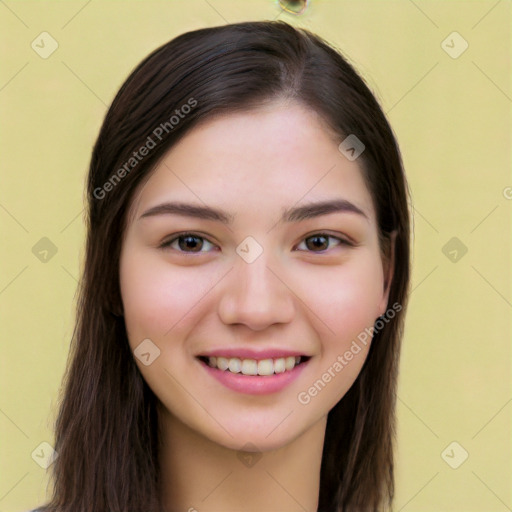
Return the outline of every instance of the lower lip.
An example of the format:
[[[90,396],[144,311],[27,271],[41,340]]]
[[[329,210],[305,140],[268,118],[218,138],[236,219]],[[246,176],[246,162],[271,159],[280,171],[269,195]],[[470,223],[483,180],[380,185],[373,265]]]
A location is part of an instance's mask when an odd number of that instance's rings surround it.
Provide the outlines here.
[[[305,366],[309,363],[309,358],[308,360],[285,372],[268,376],[247,376],[240,373],[235,374],[227,370],[221,370],[211,367],[203,361],[199,360],[201,364],[210,375],[229,389],[242,393],[256,395],[262,395],[274,393],[280,391],[296,379],[301,373]]]

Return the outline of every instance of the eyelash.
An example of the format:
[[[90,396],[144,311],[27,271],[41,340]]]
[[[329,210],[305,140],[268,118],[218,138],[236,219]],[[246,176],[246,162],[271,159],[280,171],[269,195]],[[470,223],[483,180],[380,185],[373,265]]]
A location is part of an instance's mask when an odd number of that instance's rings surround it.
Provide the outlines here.
[[[177,234],[173,238],[166,241],[159,245],[159,248],[165,251],[169,250],[173,250],[179,253],[186,254],[204,254],[204,251],[195,252],[193,251],[184,251],[176,249],[171,249],[170,245],[181,238],[184,238],[188,236],[193,237],[204,240],[213,245],[207,238],[196,233],[192,232],[184,232]],[[341,243],[338,245],[343,245],[352,247],[354,244],[342,238],[336,237],[327,233],[320,232],[307,236],[301,241],[316,237],[325,237],[329,239],[333,239],[338,241]],[[309,252],[315,254],[323,254],[330,249],[326,249],[322,251],[301,250],[298,252]]]

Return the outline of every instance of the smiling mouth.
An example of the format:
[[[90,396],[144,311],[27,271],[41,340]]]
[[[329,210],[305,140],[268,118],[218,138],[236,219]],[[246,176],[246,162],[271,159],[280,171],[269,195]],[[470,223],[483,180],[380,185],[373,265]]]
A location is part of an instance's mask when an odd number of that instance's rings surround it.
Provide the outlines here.
[[[311,358],[308,356],[292,356],[277,358],[270,358],[258,360],[232,357],[198,356],[199,359],[210,367],[218,370],[235,374],[240,374],[250,376],[270,376],[291,371],[296,367],[305,363]]]

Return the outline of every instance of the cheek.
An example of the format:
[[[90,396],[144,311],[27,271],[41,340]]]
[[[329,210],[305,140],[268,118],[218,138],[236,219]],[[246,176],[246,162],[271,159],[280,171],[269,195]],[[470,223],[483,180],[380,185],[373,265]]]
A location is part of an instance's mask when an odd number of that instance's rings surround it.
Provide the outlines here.
[[[193,317],[193,309],[209,289],[202,281],[197,271],[174,267],[157,260],[148,260],[147,256],[133,254],[128,257],[122,258],[120,265],[120,281],[126,327],[131,342],[139,339],[150,338],[160,339],[178,324],[180,329],[186,328],[187,322],[187,315]]]
[[[372,328],[378,315],[378,305],[382,295],[382,268],[379,259],[369,252],[365,253],[361,251],[359,258],[339,267],[335,273],[332,268],[322,281],[315,280],[318,284],[313,293],[305,296],[314,314],[310,318],[321,340],[321,357],[316,366],[312,367],[308,386],[302,389],[297,398],[300,403],[305,405],[312,404],[313,408],[320,412],[332,409],[347,392],[357,378],[366,359],[372,340]]]
[[[181,331],[186,331],[189,322],[191,330],[195,311],[216,282],[208,266],[174,267],[157,258],[150,258],[141,252],[131,251],[126,256],[122,255],[120,263],[120,280],[126,327],[130,340],[134,342],[153,337],[160,338],[176,326]],[[356,334],[373,323],[378,316],[378,303],[382,296],[382,269],[379,259],[369,251],[360,251],[359,255],[337,269],[327,266],[298,272],[292,279],[302,292],[299,296],[316,318],[316,322],[323,322],[324,326],[320,330],[337,339],[345,339],[348,334]]]
[[[379,315],[379,306],[383,292],[383,275],[380,260],[371,253],[361,251],[357,258],[353,258],[346,265],[342,265],[335,271],[331,268],[322,280],[315,279],[318,285],[313,288],[313,293],[309,293],[307,303],[311,304],[311,308],[325,324],[324,332],[328,333],[328,337],[341,341],[356,335],[365,328],[372,326]]]

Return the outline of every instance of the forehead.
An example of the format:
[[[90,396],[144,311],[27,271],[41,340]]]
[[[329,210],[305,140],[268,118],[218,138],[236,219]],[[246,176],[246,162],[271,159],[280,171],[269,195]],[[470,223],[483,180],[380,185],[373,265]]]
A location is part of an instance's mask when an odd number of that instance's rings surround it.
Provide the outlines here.
[[[352,201],[362,208],[370,219],[374,219],[372,199],[364,181],[361,168],[357,160],[351,162],[337,148],[342,139],[335,134],[315,111],[294,102],[270,104],[250,111],[224,114],[206,120],[192,129],[167,152],[135,196],[131,210],[131,219],[144,209],[171,199],[184,201],[189,200],[217,206],[232,212],[247,212],[274,215],[295,204],[321,199],[342,198]]]

